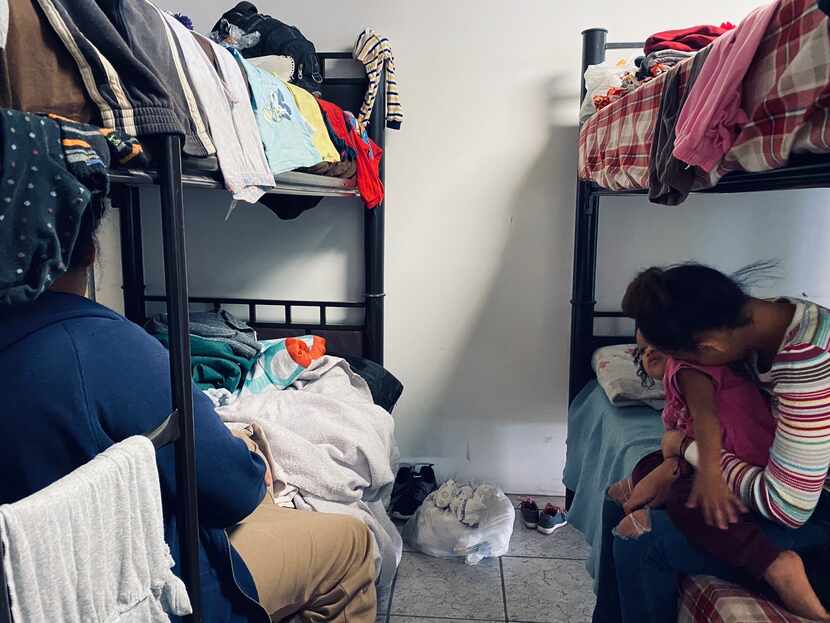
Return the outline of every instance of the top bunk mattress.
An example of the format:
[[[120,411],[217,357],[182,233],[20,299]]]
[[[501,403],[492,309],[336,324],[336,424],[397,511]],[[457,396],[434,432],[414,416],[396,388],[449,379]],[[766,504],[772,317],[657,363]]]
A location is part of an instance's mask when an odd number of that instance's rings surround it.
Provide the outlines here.
[[[794,153],[830,153],[830,39],[827,15],[818,9],[815,0],[782,0],[775,11],[742,84],[742,107],[748,118],[725,157],[708,173],[696,168],[693,190],[713,187],[726,174],[735,171],[761,172],[784,167]],[[613,191],[648,190],[651,164],[651,146],[657,125],[664,86],[669,79],[677,80],[681,92],[687,83],[692,63],[690,59],[679,64],[599,111],[582,126],[579,136],[579,178]]]

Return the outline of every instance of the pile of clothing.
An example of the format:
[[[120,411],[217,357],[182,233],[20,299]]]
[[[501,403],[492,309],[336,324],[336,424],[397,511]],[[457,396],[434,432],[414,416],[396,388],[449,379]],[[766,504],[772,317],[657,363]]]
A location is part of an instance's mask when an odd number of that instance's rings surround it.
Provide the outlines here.
[[[363,521],[371,530],[375,542],[378,592],[385,593],[390,589],[402,554],[402,539],[386,513],[399,461],[399,453],[394,434],[395,422],[386,410],[375,404],[369,385],[343,359],[325,354],[325,342],[319,338],[305,336],[264,342],[256,369],[240,391],[233,392],[225,388],[206,390],[222,420],[233,429],[249,429],[251,437],[257,438],[272,479],[271,493],[279,504],[292,505],[302,510],[350,515]]]
[[[708,25],[702,25],[672,30],[662,31],[651,35],[647,40],[644,47],[644,52],[648,57],[653,51],[666,50],[672,50],[684,52],[694,52],[702,49],[727,32],[735,28],[734,24],[725,21],[720,26]]]
[[[448,479],[438,490],[431,499],[434,504],[439,510],[448,510],[453,513],[459,522],[470,527],[477,527],[482,519],[482,514],[488,507],[488,502],[492,499],[498,497],[500,493],[496,487],[488,484],[482,484],[476,487],[470,484],[460,484]]]
[[[152,153],[157,136],[168,134],[183,136],[183,153],[202,170],[209,170],[217,162],[227,189],[233,194],[234,200],[256,203],[275,185],[274,176],[298,169],[318,174],[356,179],[367,207],[375,207],[383,200],[383,187],[378,173],[382,151],[365,134],[367,116],[355,125],[351,116],[332,104],[318,104],[319,67],[314,47],[298,30],[257,12],[256,6],[243,1],[219,20],[224,26],[235,20],[248,29],[235,40],[220,28],[210,38],[193,31],[189,18],[168,13],[146,0],[126,0],[110,11],[93,0],[24,0],[14,6],[7,21],[0,20],[0,63],[9,70],[0,81],[0,106],[28,111],[56,113],[67,119],[102,126],[142,140]],[[391,87],[386,96],[395,100],[395,107],[388,103],[387,125],[397,128],[402,117],[398,101],[393,59],[387,42],[370,51],[364,49],[368,30],[359,36],[354,55],[372,73],[367,100],[372,102],[384,69]],[[290,71],[273,73],[274,64],[253,64],[250,57],[278,55],[288,59]],[[284,218],[293,218],[308,207],[277,206],[269,197],[267,206]],[[147,165],[136,159],[129,166]]]
[[[584,121],[595,112],[601,110],[652,79],[666,72],[679,63],[691,57],[727,32],[735,28],[733,24],[727,22],[719,26],[703,25],[680,29],[663,31],[652,35],[647,39],[644,50],[645,55],[636,58],[632,67],[629,62],[616,63],[616,67],[601,65],[590,66],[585,73],[586,86],[590,99],[590,106],[584,106],[580,114],[580,121]],[[597,82],[597,88],[590,87],[592,82]]]
[[[253,370],[261,349],[255,333],[249,326],[226,311],[221,310],[216,312],[195,312],[190,314],[189,338],[191,353],[191,368],[193,380],[200,389],[224,389],[230,392],[235,392],[241,389]],[[169,349],[169,330],[167,314],[163,313],[149,320],[146,329]]]

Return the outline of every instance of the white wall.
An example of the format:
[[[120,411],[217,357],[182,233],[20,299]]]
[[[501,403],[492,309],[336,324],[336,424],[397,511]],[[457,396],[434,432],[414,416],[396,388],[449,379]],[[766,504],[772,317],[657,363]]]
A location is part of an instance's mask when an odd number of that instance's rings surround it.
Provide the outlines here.
[[[340,0],[336,2],[259,2],[260,9],[299,26],[320,50],[347,50],[362,27],[369,25],[392,38],[406,119],[402,131],[387,133],[387,365],[407,386],[396,413],[398,436],[405,456],[436,457],[444,474],[461,473],[495,481],[515,492],[560,493],[565,451],[569,322],[580,30],[594,26],[610,27],[613,40],[638,40],[667,26],[738,19],[757,3],[753,0],[674,2],[669,13],[655,0],[636,3],[468,0],[432,2],[397,0]],[[786,255],[785,273],[793,278],[791,290],[830,296],[825,270],[829,257],[822,233],[830,226],[825,193],[804,192],[763,196],[695,198],[680,209],[652,208],[637,199],[609,200],[603,215],[601,270],[602,304],[611,308],[620,298],[624,280],[645,264],[694,257],[733,267],[761,257]],[[227,196],[195,192],[186,196],[192,294],[356,299],[361,295],[360,204],[329,202],[291,223],[282,223],[260,206],[240,206],[226,224]],[[198,29],[207,30],[231,0],[169,0],[164,6],[190,14]],[[151,292],[160,290],[159,253],[149,242],[146,254]],[[146,211],[148,237],[158,239],[158,225]]]

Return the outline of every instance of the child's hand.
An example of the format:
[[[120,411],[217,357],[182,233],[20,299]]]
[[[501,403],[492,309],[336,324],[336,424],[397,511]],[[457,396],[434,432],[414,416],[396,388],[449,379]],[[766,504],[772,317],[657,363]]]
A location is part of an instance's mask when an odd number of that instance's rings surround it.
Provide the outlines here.
[[[636,484],[623,508],[626,515],[643,507],[658,507],[665,503],[671,487],[677,476],[677,460],[666,460]]]
[[[716,526],[723,530],[727,529],[729,523],[738,523],[738,514],[747,512],[745,505],[731,491],[722,476],[719,467],[697,471],[692,491],[687,503],[688,508],[701,508],[706,522],[709,526]]]

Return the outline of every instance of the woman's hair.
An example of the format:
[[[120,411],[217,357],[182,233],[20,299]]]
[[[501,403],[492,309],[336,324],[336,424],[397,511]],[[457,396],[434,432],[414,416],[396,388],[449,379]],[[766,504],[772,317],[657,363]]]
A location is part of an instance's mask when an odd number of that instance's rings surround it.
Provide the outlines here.
[[[749,287],[772,275],[778,262],[764,261],[747,266],[729,276],[713,268],[696,263],[682,263],[665,268],[653,267],[640,273],[629,285],[623,298],[622,307],[625,315],[635,319],[637,326],[648,341],[663,352],[692,352],[696,350],[698,337],[703,331],[736,328],[749,324],[750,319],[745,315],[744,307],[750,297],[747,291]]]
[[[98,197],[93,197],[82,216],[76,241],[71,253],[68,266],[69,270],[75,270],[86,268],[90,257],[94,257],[94,252],[97,251],[97,232],[109,206],[109,201]]]

